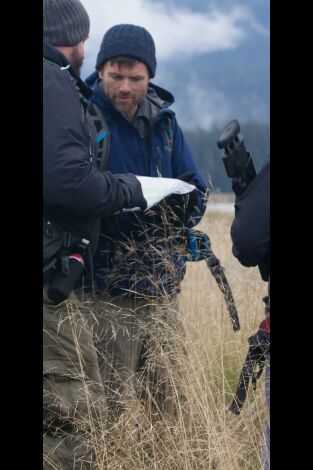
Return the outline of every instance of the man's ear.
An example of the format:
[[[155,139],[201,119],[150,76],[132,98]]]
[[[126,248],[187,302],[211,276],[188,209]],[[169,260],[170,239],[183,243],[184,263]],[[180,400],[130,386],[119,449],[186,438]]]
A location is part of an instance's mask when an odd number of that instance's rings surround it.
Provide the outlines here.
[[[104,67],[100,67],[102,68],[98,71],[99,78],[102,80],[103,80],[104,71]]]

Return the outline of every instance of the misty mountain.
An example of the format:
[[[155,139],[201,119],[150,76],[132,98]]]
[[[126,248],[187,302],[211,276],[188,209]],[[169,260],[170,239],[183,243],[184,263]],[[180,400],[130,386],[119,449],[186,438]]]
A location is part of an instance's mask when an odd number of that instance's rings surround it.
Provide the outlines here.
[[[214,125],[222,126],[235,117],[242,122],[254,122],[269,123],[270,119],[270,50],[269,28],[269,2],[262,0],[240,1],[240,5],[247,6],[251,9],[260,27],[265,29],[260,31],[251,27],[245,31],[246,38],[238,48],[198,55],[188,60],[179,57],[167,64],[163,62],[159,64],[155,82],[171,91],[175,97],[174,109],[183,128],[194,128],[211,129]],[[174,8],[176,3],[192,6],[194,10],[204,11],[214,3],[200,0],[169,0],[170,8]],[[218,7],[224,10],[235,6],[234,0],[219,0]]]

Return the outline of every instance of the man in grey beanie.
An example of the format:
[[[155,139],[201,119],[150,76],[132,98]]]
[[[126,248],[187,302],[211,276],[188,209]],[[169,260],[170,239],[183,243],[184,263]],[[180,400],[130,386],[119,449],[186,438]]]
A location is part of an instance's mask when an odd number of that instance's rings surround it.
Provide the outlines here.
[[[89,17],[84,7],[79,0],[43,0],[44,13],[43,18],[43,38],[44,42],[51,45],[59,48],[62,53],[66,56],[74,69],[79,73],[81,67],[84,59],[84,50],[82,45],[88,37],[90,28],[90,22]]]
[[[157,63],[154,39],[144,27],[131,24],[120,24],[112,27],[105,33],[96,60],[96,70],[85,82],[95,89],[91,101],[98,106],[108,125],[110,138],[110,150],[106,168],[114,174],[123,171],[129,171],[141,176],[179,178],[194,184],[197,189],[187,196],[172,196],[144,214],[128,213],[123,214],[109,232],[108,227],[102,226],[100,242],[94,259],[95,277],[98,293],[98,307],[105,306],[107,301],[112,307],[112,317],[103,309],[103,315],[98,315],[104,338],[101,351],[107,366],[102,369],[103,380],[106,385],[108,403],[119,412],[119,405],[128,409],[136,405],[136,392],[140,387],[138,369],[143,362],[144,352],[153,350],[166,351],[161,357],[172,357],[171,340],[167,341],[166,337],[177,330],[179,314],[177,296],[186,269],[180,242],[185,228],[191,228],[199,222],[205,210],[206,196],[206,184],[195,162],[176,119],[175,113],[169,109],[174,100],[172,94],[149,81],[155,76]],[[156,378],[158,391],[162,390],[159,406],[166,413],[173,414],[173,402],[168,380],[160,375]],[[158,372],[164,374],[167,365],[159,362]],[[161,383],[167,384],[163,389]]]
[[[95,131],[88,116],[87,105],[91,92],[78,75],[84,56],[84,43],[89,33],[89,16],[79,0],[43,0],[43,205],[44,209],[43,228],[43,336],[44,468],[81,469],[93,468],[93,443],[91,436],[96,426],[106,424],[106,400],[94,341],[93,324],[94,315],[81,304],[73,291],[85,267],[97,248],[101,218],[104,225],[110,216],[126,208],[140,207],[144,209],[147,204],[143,196],[140,183],[133,174],[113,175],[109,172],[100,173],[95,164]]]

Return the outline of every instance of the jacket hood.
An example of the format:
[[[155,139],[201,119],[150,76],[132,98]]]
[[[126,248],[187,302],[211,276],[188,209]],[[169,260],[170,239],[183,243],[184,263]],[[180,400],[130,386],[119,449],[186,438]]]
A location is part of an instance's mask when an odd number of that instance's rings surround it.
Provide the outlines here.
[[[166,108],[170,106],[174,103],[174,96],[168,91],[150,82],[148,86],[148,91],[147,96],[148,100],[149,100],[162,109]]]

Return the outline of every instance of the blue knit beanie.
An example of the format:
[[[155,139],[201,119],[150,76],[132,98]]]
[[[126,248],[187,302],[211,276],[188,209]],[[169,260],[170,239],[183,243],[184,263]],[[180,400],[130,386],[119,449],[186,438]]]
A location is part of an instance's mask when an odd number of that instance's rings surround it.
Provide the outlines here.
[[[128,56],[136,59],[146,64],[149,70],[151,79],[155,76],[156,67],[155,46],[154,41],[150,33],[143,27],[130,24],[122,24],[111,27],[106,33],[103,38],[97,58],[96,65],[96,70],[100,70],[104,63],[113,58],[119,56]]]

